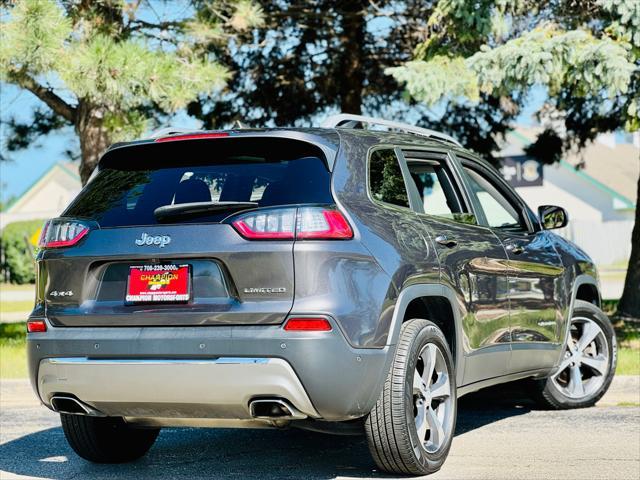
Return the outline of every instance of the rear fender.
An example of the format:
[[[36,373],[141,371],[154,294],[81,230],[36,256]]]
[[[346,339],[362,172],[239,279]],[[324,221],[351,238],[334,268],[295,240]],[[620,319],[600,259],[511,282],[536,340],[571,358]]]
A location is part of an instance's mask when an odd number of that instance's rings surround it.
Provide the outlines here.
[[[457,308],[458,302],[454,292],[451,288],[440,284],[416,284],[406,287],[400,294],[396,302],[391,322],[390,333],[388,337],[389,357],[387,360],[387,372],[391,367],[392,360],[395,353],[395,349],[408,305],[414,300],[421,297],[442,297],[446,298],[450,305],[453,313],[453,317],[450,321],[454,322],[455,342],[455,352],[452,352],[456,369],[456,381],[458,385],[462,385],[465,363],[461,330],[461,322],[459,309]]]

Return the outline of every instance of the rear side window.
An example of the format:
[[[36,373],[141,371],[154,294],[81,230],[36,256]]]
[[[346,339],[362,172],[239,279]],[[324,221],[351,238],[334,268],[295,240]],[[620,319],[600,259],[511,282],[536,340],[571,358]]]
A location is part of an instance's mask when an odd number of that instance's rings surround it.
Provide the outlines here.
[[[409,208],[408,196],[402,173],[398,159],[393,149],[383,149],[372,151],[369,162],[369,187],[372,198],[381,202],[399,206]]]
[[[298,204],[333,204],[330,186],[330,173],[319,149],[303,142],[281,139],[229,138],[140,145],[114,150],[103,157],[99,172],[65,211],[63,215],[92,219],[104,228],[122,226],[151,225],[161,222],[153,213],[157,208],[170,205],[205,202],[255,202],[257,207],[265,207]],[[194,215],[170,219],[171,223],[188,223],[219,222],[233,212],[221,210],[214,212],[202,212]]]

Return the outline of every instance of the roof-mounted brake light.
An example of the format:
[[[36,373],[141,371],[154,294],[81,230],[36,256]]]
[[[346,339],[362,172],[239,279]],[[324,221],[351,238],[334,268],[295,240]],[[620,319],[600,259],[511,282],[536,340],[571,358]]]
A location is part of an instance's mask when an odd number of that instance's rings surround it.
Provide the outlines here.
[[[157,138],[154,140],[156,143],[160,143],[178,141],[188,140],[207,139],[215,138],[228,137],[230,133],[226,132],[208,132],[206,133],[196,133],[184,134],[168,136]]]

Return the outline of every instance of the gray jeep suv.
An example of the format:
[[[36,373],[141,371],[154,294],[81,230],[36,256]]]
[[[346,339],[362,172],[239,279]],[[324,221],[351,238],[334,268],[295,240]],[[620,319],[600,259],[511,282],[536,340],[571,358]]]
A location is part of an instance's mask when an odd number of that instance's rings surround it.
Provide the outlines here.
[[[544,206],[536,216],[492,168],[447,136],[432,131],[359,116],[340,115],[329,120],[327,128],[238,130],[163,134],[150,139],[114,145],[104,154],[94,175],[61,217],[49,221],[43,230],[37,262],[37,300],[28,322],[28,359],[32,386],[44,405],[60,414],[64,433],[74,451],[93,462],[126,462],[146,454],[163,426],[242,427],[297,427],[339,433],[365,433],[375,463],[386,472],[423,475],[440,469],[448,453],[455,428],[457,397],[490,385],[529,377],[534,397],[549,409],[592,406],[607,390],[616,366],[616,341],[610,322],[601,311],[597,275],[592,261],[579,248],[548,230],[565,226],[568,216],[560,207]],[[380,124],[394,131],[354,128],[365,124]]]

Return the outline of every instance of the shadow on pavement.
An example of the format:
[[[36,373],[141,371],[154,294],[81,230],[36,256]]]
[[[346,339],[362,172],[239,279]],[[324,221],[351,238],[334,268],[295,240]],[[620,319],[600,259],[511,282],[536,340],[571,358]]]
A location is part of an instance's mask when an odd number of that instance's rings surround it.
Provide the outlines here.
[[[293,429],[282,431],[269,430],[189,429],[164,429],[155,445],[145,457],[134,463],[119,465],[98,465],[87,462],[76,456],[65,441],[61,428],[51,428],[18,438],[0,446],[0,470],[20,475],[56,479],[80,478],[109,479],[115,478],[158,479],[168,478],[249,479],[258,478],[262,480],[286,478],[327,479],[338,476],[353,477],[385,477],[376,470],[363,437],[335,436]],[[531,409],[525,400],[519,399],[517,391],[513,392],[503,386],[467,396],[460,400],[456,436],[506,418],[527,413]]]

